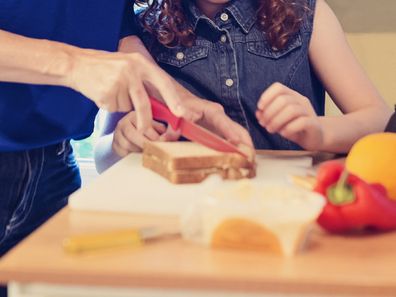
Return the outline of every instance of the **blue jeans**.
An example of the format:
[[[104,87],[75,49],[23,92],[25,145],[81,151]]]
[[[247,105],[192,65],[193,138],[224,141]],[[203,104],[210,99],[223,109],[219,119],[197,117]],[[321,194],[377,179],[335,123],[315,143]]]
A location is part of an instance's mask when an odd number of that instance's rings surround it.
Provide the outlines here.
[[[73,155],[73,150],[68,140],[62,143],[32,150],[16,152],[0,152],[0,256],[6,252],[67,204],[68,196],[81,186],[81,180],[78,166]]]

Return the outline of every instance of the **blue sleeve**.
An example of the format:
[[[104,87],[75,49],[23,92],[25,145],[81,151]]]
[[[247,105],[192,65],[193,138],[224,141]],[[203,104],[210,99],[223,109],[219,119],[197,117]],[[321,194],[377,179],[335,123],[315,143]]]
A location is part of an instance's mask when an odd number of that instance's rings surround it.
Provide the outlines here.
[[[136,1],[130,0],[126,0],[123,15],[122,24],[120,34],[120,39],[132,35],[137,35],[138,31],[134,10],[134,2]]]

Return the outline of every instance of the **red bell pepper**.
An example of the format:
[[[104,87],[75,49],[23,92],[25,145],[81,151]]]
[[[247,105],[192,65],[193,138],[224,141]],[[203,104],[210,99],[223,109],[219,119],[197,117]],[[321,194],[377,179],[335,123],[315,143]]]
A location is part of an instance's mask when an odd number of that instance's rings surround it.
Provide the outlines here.
[[[325,229],[331,232],[343,232],[363,229],[368,227],[383,231],[396,229],[396,202],[387,197],[386,189],[381,184],[369,184],[355,175],[348,173],[343,165],[337,161],[330,161],[321,165],[318,172],[316,184],[314,190],[320,193],[326,197],[327,203],[322,213],[318,219],[318,223]]]

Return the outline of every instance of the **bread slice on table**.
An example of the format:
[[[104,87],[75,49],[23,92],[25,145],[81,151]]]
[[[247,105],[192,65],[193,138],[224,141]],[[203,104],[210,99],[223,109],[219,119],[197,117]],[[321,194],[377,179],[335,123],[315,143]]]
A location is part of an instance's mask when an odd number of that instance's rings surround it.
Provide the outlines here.
[[[225,179],[234,179],[251,178],[255,176],[255,168],[254,157],[248,159],[236,153],[225,153],[214,150],[197,143],[184,141],[176,142],[145,142],[143,149],[143,166],[152,170],[164,177],[174,184],[197,183],[201,182],[207,177],[212,174],[219,174]]]

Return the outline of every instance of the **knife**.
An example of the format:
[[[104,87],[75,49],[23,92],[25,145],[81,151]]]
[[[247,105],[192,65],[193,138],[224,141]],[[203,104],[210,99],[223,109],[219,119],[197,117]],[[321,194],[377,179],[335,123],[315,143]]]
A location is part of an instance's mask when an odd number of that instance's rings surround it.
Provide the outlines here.
[[[245,153],[236,146],[212,132],[202,127],[197,124],[179,117],[175,116],[168,108],[168,107],[159,101],[151,97],[150,99],[153,117],[154,119],[167,122],[174,130],[180,130],[182,136],[194,142],[196,142],[213,149],[218,151],[230,153],[237,153],[241,155],[246,158],[248,158],[247,154]]]

